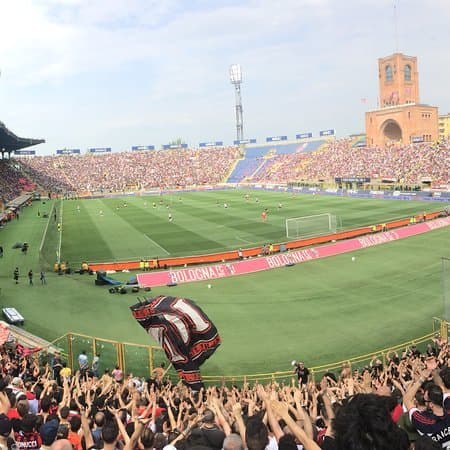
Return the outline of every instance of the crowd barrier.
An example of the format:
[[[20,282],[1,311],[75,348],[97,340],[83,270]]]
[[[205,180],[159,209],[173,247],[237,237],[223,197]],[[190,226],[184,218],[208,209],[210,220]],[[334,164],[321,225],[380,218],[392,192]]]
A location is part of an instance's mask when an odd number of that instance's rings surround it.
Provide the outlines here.
[[[100,374],[107,368],[111,371],[118,365],[124,372],[129,373],[138,374],[142,376],[149,376],[152,372],[154,368],[160,366],[162,362],[166,362],[166,357],[161,347],[141,344],[122,342],[76,333],[70,332],[54,340],[51,344],[54,347],[58,348],[67,360],[69,366],[73,368],[78,368],[77,360],[80,353],[85,352],[90,362],[96,354],[100,355]]]
[[[160,366],[164,362],[166,367],[170,366],[161,347],[139,344],[127,343],[75,333],[67,333],[51,343],[52,348],[58,348],[67,360],[70,367],[77,368],[77,359],[79,354],[84,351],[90,362],[95,354],[100,354],[100,374],[107,368],[112,369],[118,365],[125,373],[146,377],[150,376],[154,368]],[[378,359],[385,365],[388,356],[394,352],[400,353],[413,345],[425,349],[426,344],[431,343],[433,338],[443,336],[447,339],[449,322],[439,318],[433,318],[432,331],[425,335],[394,346],[344,360],[322,365],[308,367],[314,379],[328,372],[339,374],[344,364],[354,368],[362,368],[369,365],[371,361]],[[264,373],[246,374],[203,375],[202,377],[206,385],[253,383],[257,381],[266,383],[273,382],[280,382],[291,383],[293,376],[293,368],[288,370]],[[168,374],[174,382],[179,377],[173,369],[169,369]]]

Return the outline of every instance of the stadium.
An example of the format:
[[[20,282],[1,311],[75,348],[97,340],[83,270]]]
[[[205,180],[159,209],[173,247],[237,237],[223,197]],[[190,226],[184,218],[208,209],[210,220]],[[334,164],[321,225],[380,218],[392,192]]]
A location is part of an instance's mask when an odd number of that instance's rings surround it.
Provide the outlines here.
[[[44,139],[21,138],[0,121],[1,177],[0,256],[2,284],[0,294],[4,322],[0,323],[2,374],[0,392],[1,420],[0,439],[13,439],[17,445],[33,440],[56,450],[67,441],[79,450],[117,445],[121,448],[227,448],[276,448],[298,444],[307,449],[328,448],[349,448],[347,432],[354,425],[371,436],[359,448],[372,448],[367,442],[378,441],[376,448],[405,448],[418,439],[448,442],[438,418],[448,415],[444,393],[448,391],[448,307],[450,300],[450,138],[437,107],[424,104],[419,97],[418,59],[396,52],[378,60],[379,102],[376,108],[364,108],[365,132],[338,135],[334,127],[255,139],[244,136],[240,65],[231,65],[229,77],[235,91],[236,139],[229,143],[218,140],[187,144],[182,138],[157,146],[62,148],[47,154],[38,154]],[[371,408],[379,413],[386,431],[373,430],[365,413]],[[217,444],[205,437],[213,429]]]

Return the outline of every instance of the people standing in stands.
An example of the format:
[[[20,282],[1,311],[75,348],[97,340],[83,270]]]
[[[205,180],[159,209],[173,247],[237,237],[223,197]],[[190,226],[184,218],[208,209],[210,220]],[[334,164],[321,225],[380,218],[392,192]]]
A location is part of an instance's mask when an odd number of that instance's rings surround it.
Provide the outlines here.
[[[93,376],[98,378],[99,376],[99,370],[100,358],[100,354],[98,353],[96,353],[93,359],[91,368]]]
[[[115,381],[119,383],[122,383],[124,375],[122,370],[121,370],[119,365],[116,365],[114,370],[111,373]]]
[[[78,361],[80,372],[81,377],[84,378],[89,368],[89,363],[88,358],[85,351],[82,351],[78,357]]]
[[[156,384],[157,382],[158,387],[161,387],[163,384],[163,379],[166,371],[165,370],[165,364],[163,361],[160,365],[160,366],[154,368],[152,372],[153,375],[154,373]]]
[[[60,376],[60,373],[63,367],[61,356],[59,352],[55,352],[51,364],[53,372],[53,379],[56,380],[57,384],[61,386],[62,384]]]
[[[20,268],[16,267],[13,274],[13,278],[15,282],[15,284],[18,284],[19,282],[19,269]]]

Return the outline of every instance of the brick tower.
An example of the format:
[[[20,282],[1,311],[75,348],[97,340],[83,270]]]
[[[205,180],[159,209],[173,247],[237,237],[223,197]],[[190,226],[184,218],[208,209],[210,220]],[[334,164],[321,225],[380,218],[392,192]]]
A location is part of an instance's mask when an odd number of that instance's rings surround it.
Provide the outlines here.
[[[366,112],[366,141],[368,146],[383,146],[395,143],[411,143],[438,140],[438,111],[437,107],[421,104],[419,98],[419,83],[416,57],[407,56],[400,53],[396,53],[378,60],[379,84],[379,109]]]

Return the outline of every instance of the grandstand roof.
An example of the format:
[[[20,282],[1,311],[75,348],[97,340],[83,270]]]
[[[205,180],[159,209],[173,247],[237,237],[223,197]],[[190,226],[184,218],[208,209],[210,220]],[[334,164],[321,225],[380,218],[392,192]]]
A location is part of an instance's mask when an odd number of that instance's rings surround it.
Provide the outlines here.
[[[44,139],[35,139],[18,137],[12,132],[0,121],[0,151],[6,151],[10,152],[16,150],[22,149],[31,146],[39,144],[46,142]]]

